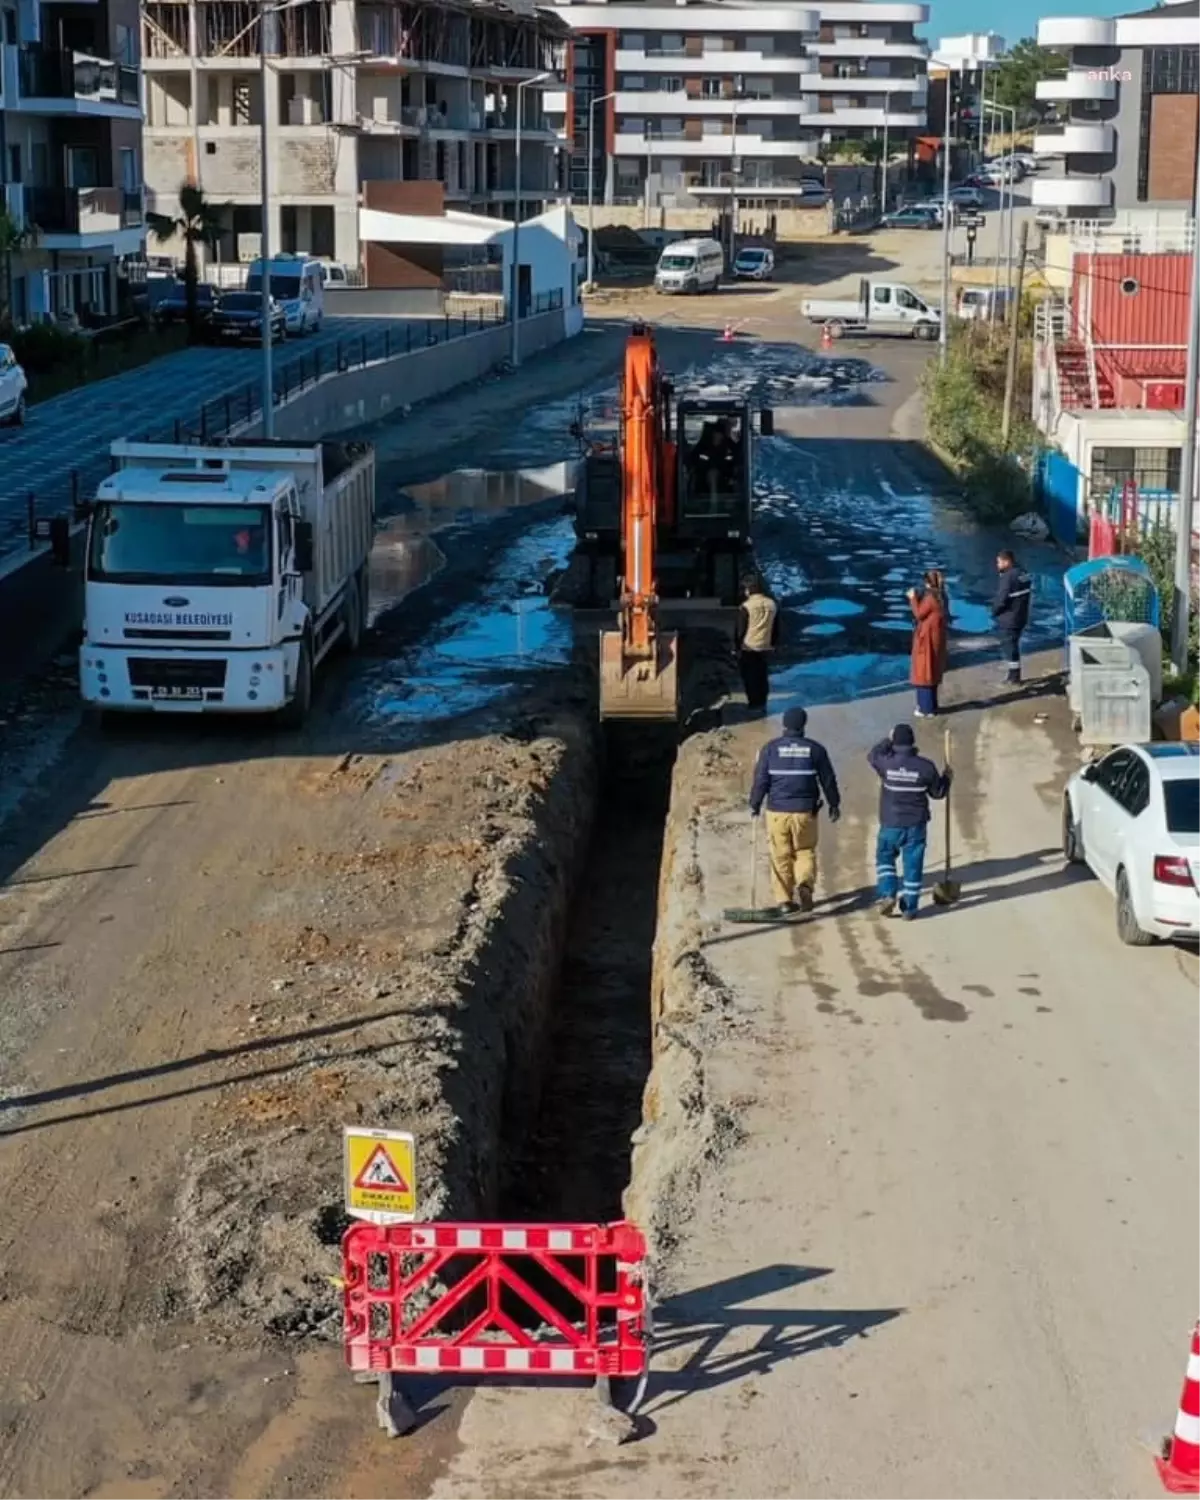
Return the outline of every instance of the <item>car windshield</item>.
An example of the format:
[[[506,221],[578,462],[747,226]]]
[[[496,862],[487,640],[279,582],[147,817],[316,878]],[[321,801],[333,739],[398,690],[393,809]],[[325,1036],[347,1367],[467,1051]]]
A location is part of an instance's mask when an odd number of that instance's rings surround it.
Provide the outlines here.
[[[270,279],[270,292],[272,296],[281,300],[294,300],[300,296],[301,282],[299,276],[272,275]],[[256,273],[248,276],[246,284],[246,290],[261,294],[261,275]]]
[[[164,585],[259,585],[271,582],[270,513],[266,507],[102,502],[96,506],[90,532],[88,577],[98,581]]]
[[[660,262],[660,268],[667,270],[686,270],[694,268],[696,262],[693,254],[664,254]]]
[[[258,311],[261,307],[261,295],[247,292],[226,294],[222,301],[222,307],[234,311]]]
[[[1200,834],[1200,781],[1189,778],[1165,781],[1163,785],[1167,830],[1177,834]]]
[[[744,264],[757,264],[762,262],[765,258],[765,252],[761,250],[744,250],[738,255],[738,260]]]

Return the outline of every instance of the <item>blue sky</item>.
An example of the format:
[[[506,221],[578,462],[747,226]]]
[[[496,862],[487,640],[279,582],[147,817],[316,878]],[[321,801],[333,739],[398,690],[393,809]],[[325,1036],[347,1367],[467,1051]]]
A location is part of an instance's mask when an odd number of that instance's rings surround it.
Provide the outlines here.
[[[1036,36],[1038,18],[1047,15],[1112,15],[1148,7],[1154,0],[1082,0],[1063,0],[1057,4],[1052,0],[932,0],[930,18],[924,29],[926,38],[935,48],[940,37],[959,35],[972,31],[995,31],[1010,44],[1026,36]]]

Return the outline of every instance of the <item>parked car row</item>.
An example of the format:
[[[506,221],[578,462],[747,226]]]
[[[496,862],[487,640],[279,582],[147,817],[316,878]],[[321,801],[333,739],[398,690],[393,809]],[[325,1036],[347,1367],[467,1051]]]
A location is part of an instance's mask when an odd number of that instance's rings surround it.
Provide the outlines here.
[[[299,336],[321,329],[324,311],[324,286],[335,283],[324,264],[310,257],[290,254],[273,257],[266,269],[269,285],[272,340],[280,340],[288,334]],[[206,282],[196,286],[196,308],[201,336],[220,342],[262,338],[261,301],[264,271],[261,260],[248,266],[244,286],[229,289]],[[182,283],[175,283],[154,301],[153,316],[157,326],[164,327],[188,321],[188,291]]]

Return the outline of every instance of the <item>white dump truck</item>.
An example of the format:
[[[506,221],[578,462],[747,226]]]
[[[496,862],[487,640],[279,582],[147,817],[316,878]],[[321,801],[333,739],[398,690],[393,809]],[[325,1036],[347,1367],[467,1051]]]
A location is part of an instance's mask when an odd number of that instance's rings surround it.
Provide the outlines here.
[[[111,447],[113,470],[90,504],[85,568],[84,635],[80,656],[82,698],[99,711],[278,713],[287,724],[302,723],[311,704],[315,671],[334,647],[357,648],[368,616],[368,562],[374,533],[375,459],[370,445],[249,440],[228,447],[119,442]]]
[[[809,321],[826,327],[834,338],[852,332],[903,334],[916,338],[931,339],[938,337],[941,318],[940,308],[928,302],[906,284],[863,277],[857,298],[837,299],[810,299],[802,303],[802,313]]]

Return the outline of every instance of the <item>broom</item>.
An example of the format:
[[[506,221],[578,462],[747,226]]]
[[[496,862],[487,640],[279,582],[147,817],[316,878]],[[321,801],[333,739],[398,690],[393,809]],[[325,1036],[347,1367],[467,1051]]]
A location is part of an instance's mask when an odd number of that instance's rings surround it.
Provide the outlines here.
[[[935,904],[943,907],[952,905],[959,900],[961,893],[961,884],[951,878],[951,810],[949,789],[947,789],[944,805],[945,861],[943,880],[933,887],[932,898]],[[951,763],[951,752],[950,733],[948,728],[945,732],[944,745],[945,765],[948,770]]]
[[[723,913],[723,920],[734,923],[758,923],[779,920],[780,914],[777,908],[756,908],[757,884],[757,842],[758,818],[754,817],[751,824],[752,830],[750,864],[750,905],[745,908],[726,908]]]

